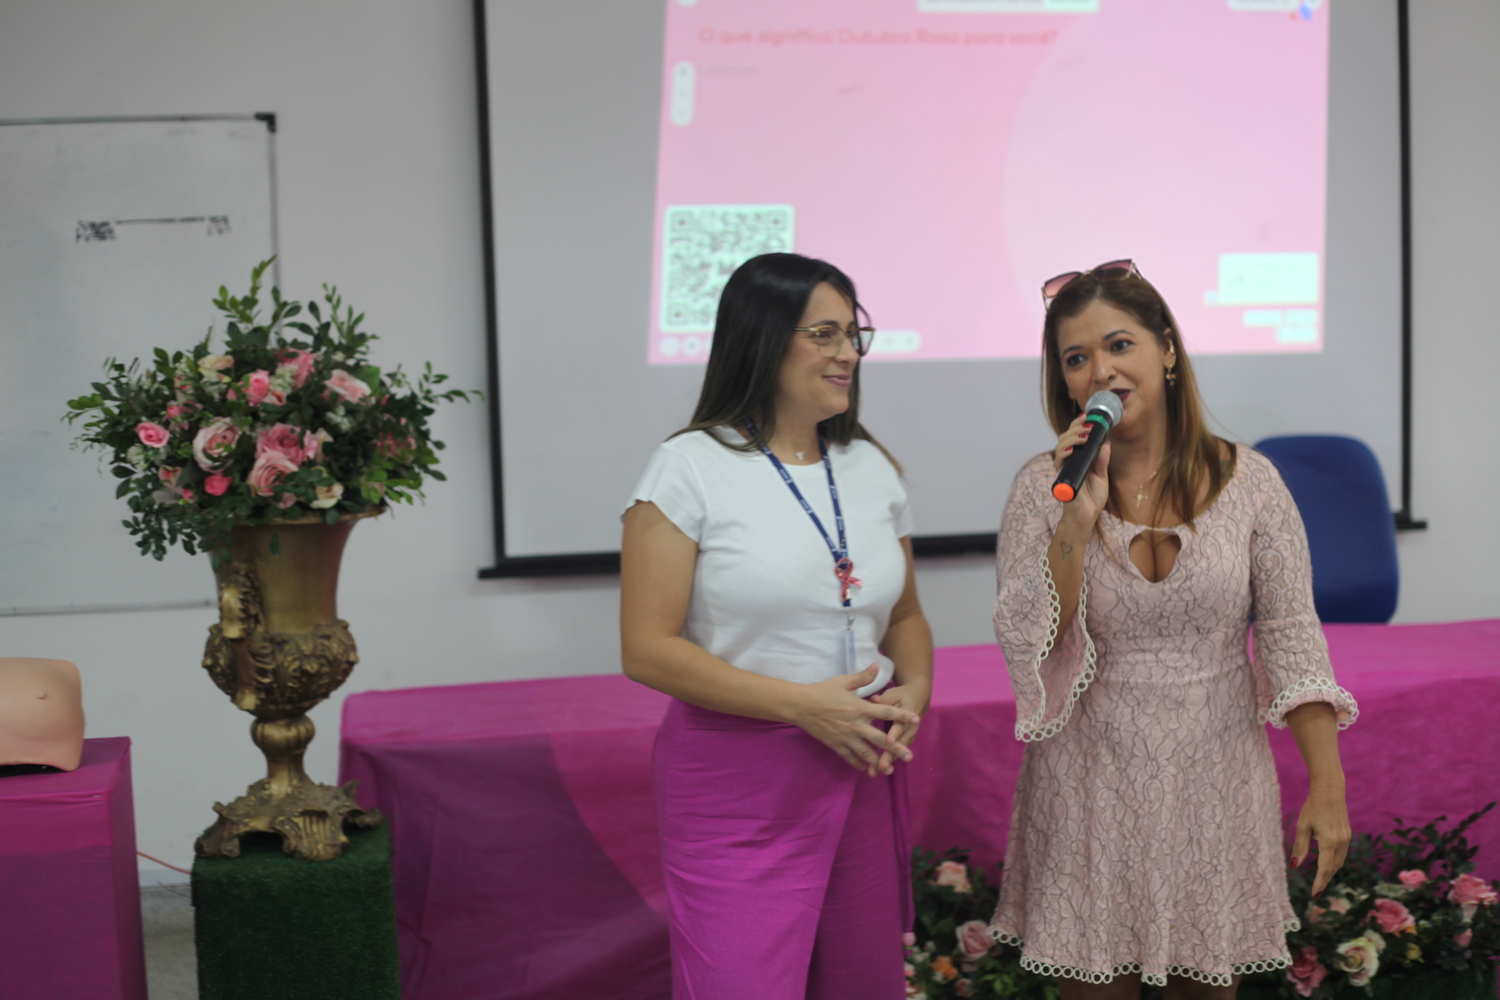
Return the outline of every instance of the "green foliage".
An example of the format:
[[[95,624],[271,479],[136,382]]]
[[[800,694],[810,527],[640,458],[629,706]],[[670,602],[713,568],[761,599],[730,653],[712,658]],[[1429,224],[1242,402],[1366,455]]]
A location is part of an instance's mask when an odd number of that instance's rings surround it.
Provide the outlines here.
[[[283,299],[278,288],[269,290],[270,314],[262,319],[262,279],[271,259],[253,268],[248,293],[235,297],[222,285],[213,303],[225,316],[222,353],[212,351],[213,328],[187,352],[155,348],[149,361],[106,359],[103,381],[93,383],[91,393],[69,400],[65,420],[83,425],[74,447],[102,450],[132,515],[123,521],[143,553],[159,559],[179,543],[190,555],[204,548],[218,554],[235,524],[321,517],[329,523],[395,502],[414,503],[426,478],[445,479],[436,468],[443,443],[432,438],[428,423],[439,403],[470,400],[480,393],[440,388],[447,379],[428,364],[414,380],[399,367],[387,372],[369,362],[368,353],[377,336],[360,328],[365,316],[344,303],[336,288],[324,284],[324,307]],[[267,432],[279,436],[283,465],[260,454]],[[217,428],[220,450],[204,452],[205,435]]]
[[[1324,973],[1321,983],[1302,994],[1285,970],[1244,976],[1243,995],[1291,1000],[1345,1000],[1381,996],[1417,995],[1417,984],[1439,975],[1471,976],[1474,983],[1492,984],[1494,958],[1500,954],[1500,905],[1479,903],[1468,914],[1452,897],[1455,881],[1472,877],[1477,849],[1466,840],[1465,832],[1495,806],[1493,802],[1447,830],[1445,816],[1421,827],[1401,826],[1383,836],[1357,835],[1337,880],[1316,901],[1309,897],[1315,862],[1289,874],[1290,902],[1304,925],[1287,936],[1291,955],[1316,959]],[[969,851],[952,848],[939,857],[918,847],[912,857],[915,944],[906,947],[909,994],[935,1000],[963,997],[1002,997],[1023,1000],[1058,1000],[1057,981],[1022,969],[1020,949],[998,943],[976,961],[966,956],[959,941],[965,924],[973,920],[988,924],[998,903],[1000,867],[988,872],[969,866]],[[1338,947],[1363,936],[1379,939],[1378,967],[1368,983],[1353,984]],[[1411,916],[1411,926],[1387,933],[1377,919],[1383,899],[1385,918],[1400,917],[1392,904],[1399,903]],[[1467,881],[1470,891],[1500,893],[1500,881]],[[1160,1000],[1161,990],[1146,985],[1142,1000]],[[1420,885],[1402,885],[1401,873]]]
[[[939,856],[917,847],[913,852],[912,872],[916,944],[906,947],[909,992],[920,992],[929,1000],[965,997],[1003,997],[1018,1000],[1057,1000],[1060,994],[1055,979],[1024,970],[1020,964],[1021,951],[1012,945],[995,944],[978,960],[967,959],[959,944],[959,930],[973,920],[988,924],[998,903],[999,865],[990,873],[969,865],[969,850],[954,848]]]
[[[1344,866],[1333,883],[1315,900],[1311,898],[1311,882],[1317,866],[1311,862],[1289,875],[1289,891],[1294,911],[1302,917],[1302,927],[1287,936],[1293,958],[1310,948],[1327,975],[1309,995],[1299,993],[1284,971],[1247,976],[1245,982],[1289,1000],[1322,1000],[1360,994],[1373,996],[1374,980],[1412,978],[1433,970],[1486,972],[1500,952],[1500,918],[1494,905],[1477,905],[1471,917],[1449,896],[1459,876],[1472,876],[1477,848],[1468,842],[1464,832],[1497,805],[1492,802],[1445,831],[1446,816],[1420,827],[1400,825],[1388,835],[1359,834],[1352,842]],[[1370,984],[1352,985],[1337,947],[1363,935],[1374,935],[1381,944],[1378,969]],[[1399,904],[1409,912],[1414,926],[1393,933],[1383,931],[1376,918],[1382,899]],[[1402,885],[1401,872],[1421,872],[1427,879],[1413,888]],[[1500,895],[1500,881],[1489,880],[1489,889]]]

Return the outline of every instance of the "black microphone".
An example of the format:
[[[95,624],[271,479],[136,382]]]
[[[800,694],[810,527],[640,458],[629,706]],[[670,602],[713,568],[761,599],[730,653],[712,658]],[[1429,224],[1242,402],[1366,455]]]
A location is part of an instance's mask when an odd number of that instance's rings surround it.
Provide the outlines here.
[[[1086,423],[1090,428],[1088,437],[1082,444],[1076,445],[1064,461],[1052,488],[1053,497],[1062,502],[1069,502],[1075,498],[1111,429],[1117,424],[1122,414],[1122,403],[1115,393],[1101,390],[1091,396],[1085,409]]]

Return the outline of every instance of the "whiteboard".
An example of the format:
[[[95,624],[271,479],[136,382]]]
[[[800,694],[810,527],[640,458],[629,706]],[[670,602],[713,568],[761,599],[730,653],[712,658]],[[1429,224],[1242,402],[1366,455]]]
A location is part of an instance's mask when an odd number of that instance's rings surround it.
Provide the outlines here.
[[[106,358],[149,357],[154,347],[185,351],[203,336],[217,316],[211,302],[221,284],[243,292],[253,264],[275,254],[273,116],[0,121],[0,551],[0,615],[201,605],[213,596],[207,557],[172,552],[162,563],[141,554],[120,522],[131,514],[99,452],[70,448],[79,428],[61,421],[68,400],[90,392]]]

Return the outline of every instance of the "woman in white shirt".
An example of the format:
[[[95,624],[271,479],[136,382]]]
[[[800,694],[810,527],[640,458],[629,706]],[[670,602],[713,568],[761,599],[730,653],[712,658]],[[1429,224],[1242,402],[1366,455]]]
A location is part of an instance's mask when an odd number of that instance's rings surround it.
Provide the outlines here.
[[[825,262],[791,254],[764,254],[732,274],[722,294],[703,390],[691,425],[657,448],[623,517],[621,632],[625,674],[674,697],[657,739],[653,763],[659,832],[669,900],[675,1000],[896,999],[905,996],[901,939],[911,920],[904,762],[930,696],[932,645],[913,580],[908,503],[896,463],[858,423],[859,362],[872,336],[849,278]]]

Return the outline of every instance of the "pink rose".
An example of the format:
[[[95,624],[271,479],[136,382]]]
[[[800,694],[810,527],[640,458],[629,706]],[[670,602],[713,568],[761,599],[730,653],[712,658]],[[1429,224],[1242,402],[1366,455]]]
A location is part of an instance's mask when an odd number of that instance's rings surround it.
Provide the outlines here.
[[[378,436],[375,443],[377,452],[384,457],[394,458],[400,455],[413,451],[416,447],[415,437],[408,435],[403,439],[390,432],[385,432]]]
[[[1347,898],[1340,896],[1329,897],[1329,905],[1325,907],[1319,906],[1315,903],[1310,903],[1306,914],[1309,924],[1317,924],[1326,913],[1331,912],[1339,914],[1347,913],[1350,908],[1350,902]]]
[[[914,947],[916,944],[916,935],[912,931],[908,931],[903,934],[902,941],[904,947]]]
[[[278,451],[268,451],[258,456],[247,478],[248,483],[256,495],[266,497],[276,492],[275,488],[287,475],[296,471],[299,465]],[[278,505],[285,507],[291,504],[283,504],[278,501]]]
[[[174,488],[183,470],[179,467],[162,466],[158,471],[159,478],[163,486],[170,488]]]
[[[1420,870],[1407,870],[1398,873],[1397,878],[1401,885],[1408,889],[1416,889],[1425,883],[1428,879],[1426,873]]]
[[[965,962],[976,962],[989,953],[995,942],[989,932],[987,924],[979,920],[971,920],[961,925],[957,930],[957,941]]]
[[[352,403],[358,403],[369,395],[371,390],[369,386],[343,369],[335,369],[329,376],[326,383],[327,390],[338,395],[345,401]]]
[[[1354,986],[1365,986],[1379,969],[1379,955],[1385,945],[1383,938],[1371,931],[1366,931],[1363,935],[1339,945],[1336,949],[1339,955],[1342,969],[1349,974],[1349,983]]]
[[[297,502],[297,498],[294,494],[286,493],[279,496],[275,502],[276,506],[281,509],[285,509],[293,505]]]
[[[217,473],[212,473],[204,480],[204,490],[212,496],[222,496],[233,482],[231,477]]]
[[[969,893],[971,888],[966,865],[957,861],[949,860],[941,863],[937,866],[934,884],[948,886],[958,893]]]
[[[1465,948],[1469,947],[1472,939],[1472,929],[1466,929],[1459,934],[1455,935],[1454,940],[1460,947]]]
[[[956,996],[965,998],[974,996],[971,979],[961,978],[954,984]]]
[[[184,489],[180,491],[184,500],[191,501],[195,495],[194,491],[190,489]]]
[[[1452,884],[1448,897],[1449,901],[1461,905],[1466,921],[1471,920],[1479,905],[1492,906],[1500,899],[1490,884],[1483,880],[1468,874],[1458,876]]]
[[[256,447],[256,459],[269,452],[278,452],[299,466],[316,453],[319,444],[313,435],[285,423],[277,423],[260,431],[257,438]]]
[[[297,349],[285,349],[278,355],[280,367],[292,369],[292,390],[303,388],[316,361],[316,355],[305,350]]]
[[[1300,949],[1286,973],[1287,978],[1293,985],[1299,995],[1308,998],[1327,976],[1328,971],[1318,959],[1316,947],[1305,946]]]
[[[1414,919],[1408,909],[1401,903],[1391,899],[1377,899],[1371,916],[1385,934],[1415,933],[1416,928]]]
[[[163,447],[167,442],[170,436],[168,430],[159,424],[147,421],[143,421],[137,425],[136,432],[141,442],[148,447],[155,448]]]
[[[240,436],[240,430],[227,418],[218,418],[204,425],[198,432],[193,441],[193,449],[194,457],[200,467],[207,472],[216,471],[224,462]]]
[[[271,374],[265,370],[256,370],[249,375],[246,382],[246,400],[253,406],[261,406],[270,392],[270,384]]]
[[[177,403],[172,403],[167,406],[167,416],[174,419],[181,417],[185,410],[183,406]]]

